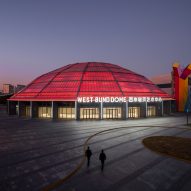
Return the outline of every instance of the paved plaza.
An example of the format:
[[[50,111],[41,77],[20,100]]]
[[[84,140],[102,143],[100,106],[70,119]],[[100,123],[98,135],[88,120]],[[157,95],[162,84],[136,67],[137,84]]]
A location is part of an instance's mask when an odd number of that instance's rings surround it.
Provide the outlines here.
[[[9,190],[28,191],[32,190],[36,191],[41,190],[50,184],[65,177],[78,167],[83,158],[83,147],[86,140],[92,135],[98,132],[109,129],[118,128],[113,130],[104,132],[90,139],[88,144],[93,154],[88,169],[85,162],[78,172],[54,190],[67,191],[154,191],[152,190],[161,191],[180,191],[191,191],[191,164],[154,153],[143,146],[142,141],[145,137],[159,135],[191,137],[191,130],[186,128],[186,117],[177,115],[169,117],[144,119],[128,120],[76,121],[60,121],[29,119],[5,116],[0,116],[0,190],[5,191]],[[103,148],[107,156],[104,170],[102,173],[100,168],[99,153]]]

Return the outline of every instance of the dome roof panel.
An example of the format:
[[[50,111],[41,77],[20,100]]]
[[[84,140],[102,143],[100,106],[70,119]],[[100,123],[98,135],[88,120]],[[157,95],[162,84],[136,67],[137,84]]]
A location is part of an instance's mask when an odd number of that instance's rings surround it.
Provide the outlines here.
[[[75,100],[77,95],[77,93],[75,92],[42,92],[37,96],[34,98],[37,100],[46,100],[44,101],[52,100],[53,97],[54,99],[55,100],[66,100],[70,101],[71,100]]]
[[[88,67],[104,67],[106,63],[96,62],[88,62]]]
[[[44,88],[42,92],[75,92],[77,91],[80,84],[80,81],[63,81],[59,82],[52,82]]]
[[[110,67],[109,69],[111,72],[124,73],[131,73],[131,71],[124,69],[119,67],[119,68]]]
[[[100,92],[105,91],[120,91],[120,90],[116,82],[114,81],[83,81],[81,84],[80,91],[102,91]]]
[[[87,67],[86,71],[99,71],[97,72],[102,71],[106,71],[107,73],[108,69],[107,68],[102,66],[103,67]]]
[[[36,81],[32,83],[38,83],[41,82],[39,83],[44,82],[48,82],[52,80],[54,78],[55,74],[46,74],[39,77],[39,78],[35,80]]]
[[[97,91],[96,93],[96,91],[92,91],[84,92],[80,91],[78,95],[80,97],[119,97],[123,96],[121,92],[120,91],[116,92],[112,91],[107,91],[103,92],[105,91],[101,92]]]
[[[131,96],[158,96],[166,98],[170,96],[164,92],[155,85],[149,80],[143,76],[134,72],[116,65],[108,63],[96,62],[86,62],[80,63],[70,64],[66,66],[62,67],[40,76],[34,80],[20,92],[12,96],[9,100],[24,100],[28,101],[33,100],[48,100],[52,101],[57,100],[65,101],[72,100],[77,100],[78,96],[124,96],[128,97]]]
[[[88,65],[88,63],[77,63],[72,65],[70,65],[72,66],[67,69],[67,72],[71,71],[72,72],[78,71],[81,72],[79,71],[83,72],[86,68]]]
[[[37,94],[36,92],[21,92],[13,96],[12,97],[13,100],[28,100],[35,99],[35,98]]]
[[[32,83],[32,84],[27,87],[29,88],[25,88],[22,92],[29,93],[29,92],[33,93],[37,93],[41,91],[47,84],[46,82],[41,82],[37,83]]]
[[[139,83],[138,82],[142,83],[144,79],[144,83],[150,82],[149,81],[142,77],[143,76],[132,74],[134,73],[118,73],[114,72],[113,74],[114,76],[117,80],[118,81],[126,81],[131,82],[135,82]]]
[[[120,88],[121,86],[122,91],[127,92],[136,92],[134,93],[139,92],[141,93],[146,92],[150,92],[150,89],[146,86],[144,84],[138,83],[124,82],[119,82]]]
[[[81,72],[70,72],[66,71],[64,72],[63,72],[59,74],[55,77],[53,81],[70,81],[81,80],[82,76],[83,73]]]
[[[96,81],[96,80],[100,81],[100,80],[102,81],[103,79],[107,81],[114,81],[114,78],[112,74],[110,73],[112,72],[85,72],[83,76],[83,80],[87,81],[86,80]]]

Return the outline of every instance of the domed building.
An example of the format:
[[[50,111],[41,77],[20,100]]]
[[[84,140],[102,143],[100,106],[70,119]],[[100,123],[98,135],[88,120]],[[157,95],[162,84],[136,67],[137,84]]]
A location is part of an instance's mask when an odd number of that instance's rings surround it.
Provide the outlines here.
[[[171,111],[173,100],[170,96],[159,88],[145,77],[132,71],[110,63],[92,62],[87,62],[83,63],[70,64],[45,74],[38,77],[29,84],[21,91],[14,95],[9,100],[9,107],[8,105],[9,114],[17,114],[20,116],[27,116],[33,118],[45,118],[80,119],[120,119],[135,118],[157,116],[161,116],[165,113],[170,113]]]

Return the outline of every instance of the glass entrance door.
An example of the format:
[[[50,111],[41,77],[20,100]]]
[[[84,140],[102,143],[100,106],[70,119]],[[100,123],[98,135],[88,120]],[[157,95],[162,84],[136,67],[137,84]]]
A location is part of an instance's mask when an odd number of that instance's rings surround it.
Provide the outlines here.
[[[118,110],[116,109],[106,109],[106,115],[108,119],[112,119],[117,118],[118,114]]]
[[[131,118],[140,118],[140,107],[129,107],[128,110],[128,117]]]
[[[97,108],[80,108],[80,119],[99,119],[99,109]]]
[[[52,117],[51,114],[51,107],[39,107],[38,110],[38,114],[39,118],[51,118]]]
[[[26,117],[30,117],[31,115],[31,107],[30,106],[26,106],[25,109],[25,115]]]
[[[58,110],[58,118],[69,119],[75,119],[75,108],[70,107],[72,108],[68,107],[59,107]]]
[[[106,119],[120,119],[121,117],[121,108],[103,108],[103,118]]]
[[[156,116],[156,107],[154,106],[148,106],[147,109],[147,116],[150,117]]]

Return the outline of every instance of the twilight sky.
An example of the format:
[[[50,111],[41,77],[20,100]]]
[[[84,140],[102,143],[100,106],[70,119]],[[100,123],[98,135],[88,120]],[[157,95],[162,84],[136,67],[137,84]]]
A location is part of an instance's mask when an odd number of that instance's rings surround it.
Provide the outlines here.
[[[38,76],[42,74],[71,63],[90,61],[97,61],[108,62],[120,65],[148,77],[171,72],[172,63],[177,60],[181,62],[184,67],[191,62],[191,0],[0,0],[0,90],[2,83],[24,84],[28,83]]]

